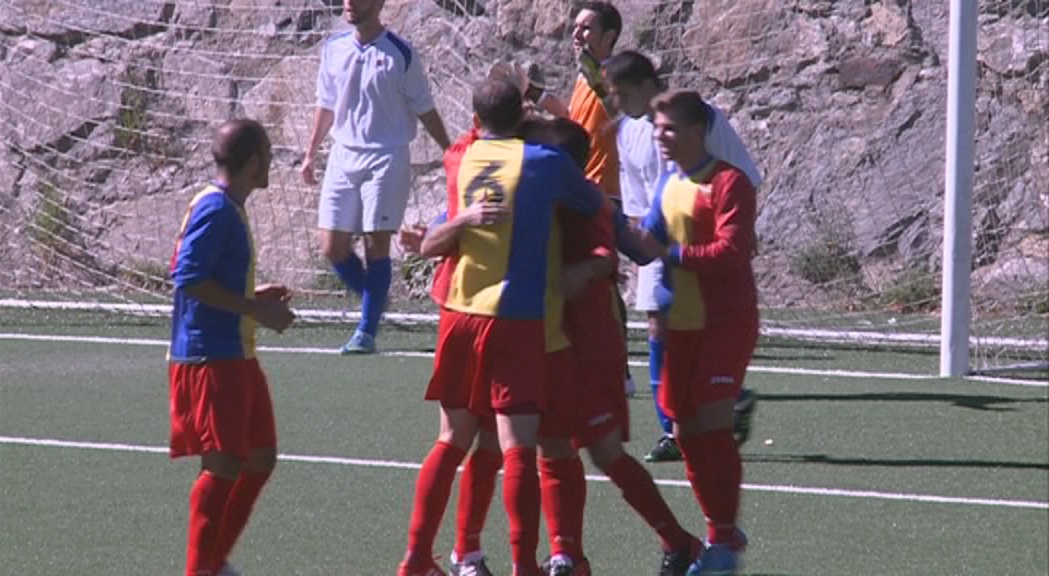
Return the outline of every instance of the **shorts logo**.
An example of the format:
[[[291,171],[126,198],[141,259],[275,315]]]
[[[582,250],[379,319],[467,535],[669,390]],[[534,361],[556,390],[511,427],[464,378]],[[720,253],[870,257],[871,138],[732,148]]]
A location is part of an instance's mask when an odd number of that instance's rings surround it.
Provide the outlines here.
[[[729,385],[734,384],[735,379],[731,376],[713,376],[711,379],[711,385]]]
[[[595,416],[587,421],[588,426],[595,427],[607,422],[613,418],[612,414],[608,412]]]

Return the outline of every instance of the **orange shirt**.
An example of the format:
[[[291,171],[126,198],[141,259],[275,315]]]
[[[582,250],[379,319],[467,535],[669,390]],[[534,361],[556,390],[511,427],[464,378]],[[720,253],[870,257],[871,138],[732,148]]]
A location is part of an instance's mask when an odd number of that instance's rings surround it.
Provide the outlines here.
[[[569,118],[578,123],[591,135],[591,148],[585,171],[587,178],[595,182],[605,193],[614,198],[620,198],[619,173],[619,162],[617,148],[617,127],[609,121],[608,115],[601,100],[582,77],[578,77],[569,102]]]

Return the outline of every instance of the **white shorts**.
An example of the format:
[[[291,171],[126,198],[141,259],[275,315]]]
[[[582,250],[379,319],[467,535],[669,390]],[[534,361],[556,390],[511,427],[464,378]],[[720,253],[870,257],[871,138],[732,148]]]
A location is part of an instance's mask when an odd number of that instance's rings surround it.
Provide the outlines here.
[[[325,230],[334,230],[358,234],[379,231],[397,231],[402,223],[410,192],[410,156],[408,147],[377,149],[350,149],[336,142],[332,147],[324,176],[318,209],[318,228]]]
[[[635,291],[635,310],[645,312],[651,312],[658,311],[659,307],[656,300],[656,288],[661,281],[662,273],[662,261],[656,260],[646,265],[638,268],[637,279],[637,287]]]

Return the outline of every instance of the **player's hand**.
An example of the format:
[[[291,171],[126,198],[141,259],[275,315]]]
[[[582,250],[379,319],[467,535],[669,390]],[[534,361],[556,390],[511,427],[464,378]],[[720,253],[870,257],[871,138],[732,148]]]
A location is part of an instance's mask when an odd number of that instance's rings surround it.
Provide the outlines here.
[[[277,301],[286,303],[290,301],[292,297],[292,291],[285,286],[276,284],[266,284],[256,287],[255,294],[256,300],[273,301]]]
[[[310,186],[314,186],[318,183],[315,171],[315,160],[313,156],[308,153],[304,158],[300,168],[300,172],[305,183]]]
[[[398,237],[399,246],[405,253],[417,255],[421,254],[421,248],[423,240],[428,230],[427,226],[420,224],[416,224],[410,228],[400,229]]]
[[[479,226],[497,224],[507,219],[510,214],[510,210],[508,206],[498,203],[483,201],[478,201],[459,213],[456,218],[460,223],[466,226]]]
[[[593,276],[592,272],[586,262],[567,267],[562,273],[561,284],[562,294],[566,300],[573,300],[580,296]]]
[[[279,333],[281,333],[291,325],[295,318],[295,316],[288,306],[286,302],[279,300],[255,300],[253,308],[252,315],[258,323]]]

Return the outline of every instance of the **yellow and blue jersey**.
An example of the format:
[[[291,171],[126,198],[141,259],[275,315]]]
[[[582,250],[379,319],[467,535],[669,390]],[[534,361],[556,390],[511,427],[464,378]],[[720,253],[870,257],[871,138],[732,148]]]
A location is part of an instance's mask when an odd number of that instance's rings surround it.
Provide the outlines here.
[[[449,198],[449,217],[479,201],[495,202],[509,206],[511,216],[499,224],[466,228],[461,235],[450,276],[445,307],[460,312],[501,318],[545,320],[559,331],[562,303],[559,286],[561,268],[560,239],[554,211],[559,204],[587,215],[595,214],[605,201],[603,194],[587,181],[575,163],[558,149],[514,139],[480,139],[467,149],[454,176],[456,184],[455,196]]]
[[[757,294],[751,264],[756,245],[754,226],[756,211],[756,195],[753,187],[743,173],[731,165],[713,159],[698,169],[686,173],[674,167],[663,175],[657,187],[655,199],[643,226],[668,248],[669,258],[662,277],[668,328],[675,330],[701,330],[727,316],[757,311]]]
[[[231,291],[254,299],[255,285],[255,250],[251,231],[244,207],[234,202],[218,185],[210,185],[193,198],[186,213],[171,262],[171,276],[175,287],[169,360],[173,362],[192,363],[223,359],[254,358],[256,325],[251,317],[221,310],[204,304],[187,293],[185,289],[208,279]]]

